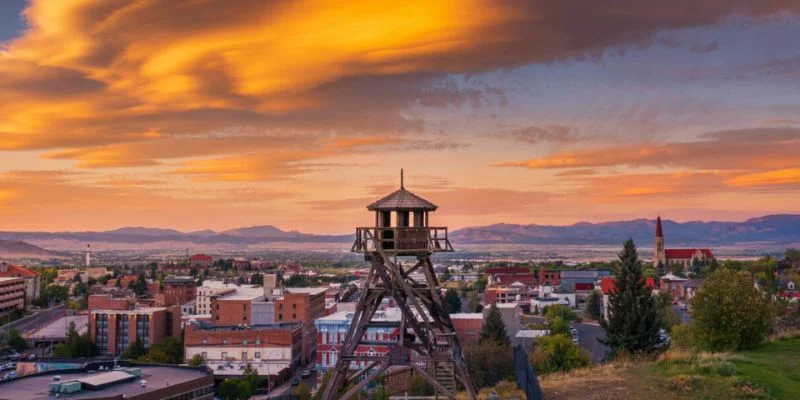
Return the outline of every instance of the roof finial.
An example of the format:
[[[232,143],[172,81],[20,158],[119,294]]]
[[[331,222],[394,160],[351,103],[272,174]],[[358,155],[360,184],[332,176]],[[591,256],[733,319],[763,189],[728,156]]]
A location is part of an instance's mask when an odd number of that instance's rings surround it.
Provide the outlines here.
[[[401,189],[404,189],[404,175],[402,167],[401,170]]]

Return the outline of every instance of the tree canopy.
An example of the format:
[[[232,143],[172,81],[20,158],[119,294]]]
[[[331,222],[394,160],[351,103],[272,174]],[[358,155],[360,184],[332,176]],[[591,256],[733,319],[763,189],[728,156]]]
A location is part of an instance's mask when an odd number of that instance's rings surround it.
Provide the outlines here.
[[[536,339],[536,345],[530,356],[531,361],[537,373],[544,374],[555,372],[567,372],[573,369],[583,367],[589,365],[590,361],[590,357],[586,354],[581,352],[579,347],[565,334],[556,334],[554,335],[541,337]]]
[[[65,343],[60,344],[55,347],[54,352],[55,357],[66,358],[75,358],[92,357],[97,354],[97,350],[93,342],[92,342],[88,332],[81,335],[77,332],[74,322],[70,322]]]
[[[461,299],[459,294],[457,290],[453,288],[449,288],[446,292],[443,304],[446,311],[451,314],[455,313],[459,313],[461,309]]]
[[[660,342],[659,331],[661,324],[656,306],[650,289],[646,287],[641,265],[635,245],[630,238],[625,242],[623,251],[619,255],[620,263],[615,278],[616,291],[609,295],[608,310],[608,320],[601,319],[600,323],[606,333],[606,338],[603,342],[615,353],[622,352],[632,354],[656,351]]]
[[[586,315],[595,320],[599,320],[603,317],[602,312],[602,296],[599,291],[593,290],[589,295],[586,302],[585,309]]]
[[[754,287],[750,274],[746,272],[734,272],[724,267],[711,274],[692,300],[692,336],[697,344],[704,348],[716,351],[723,350],[735,350],[752,347],[760,343],[772,329],[772,322],[775,315],[775,304],[768,296]]]
[[[483,326],[480,332],[480,336],[479,341],[481,344],[486,343],[492,343],[503,346],[508,346],[510,343],[505,324],[502,318],[502,315],[496,304],[497,303],[492,303],[485,318]]]

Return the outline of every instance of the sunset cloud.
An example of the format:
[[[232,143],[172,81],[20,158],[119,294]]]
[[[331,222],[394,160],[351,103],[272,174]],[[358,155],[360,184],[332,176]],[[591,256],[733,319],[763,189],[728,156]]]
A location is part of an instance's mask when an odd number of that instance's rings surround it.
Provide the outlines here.
[[[460,222],[521,221],[535,216],[580,219],[591,204],[633,204],[643,198],[669,198],[675,208],[682,207],[680,195],[703,196],[716,191],[751,194],[768,188],[797,189],[800,130],[795,125],[799,104],[795,89],[798,61],[792,34],[800,17],[800,2],[783,0],[567,1],[422,0],[357,2],[318,0],[279,1],[29,0],[21,12],[26,24],[14,37],[0,40],[0,214],[18,227],[40,218],[95,226],[119,218],[159,222],[157,214],[172,215],[176,223],[203,229],[199,214],[221,227],[261,219],[299,225],[297,221],[312,217],[319,228],[332,231],[363,212],[361,201],[395,189],[395,171],[404,166],[417,190],[461,218]],[[342,211],[334,216],[325,215],[328,208]],[[0,3],[0,13],[12,8]]]

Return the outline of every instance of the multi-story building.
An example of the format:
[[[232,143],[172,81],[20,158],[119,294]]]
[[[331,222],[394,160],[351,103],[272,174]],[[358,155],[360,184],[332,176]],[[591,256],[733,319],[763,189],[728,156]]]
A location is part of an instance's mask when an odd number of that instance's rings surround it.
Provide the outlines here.
[[[340,312],[317,319],[314,323],[316,330],[316,343],[317,347],[316,360],[316,365],[318,376],[322,376],[326,370],[334,367],[337,359],[341,356],[342,347],[346,333],[352,321],[353,312]],[[364,339],[374,343],[369,345],[359,345],[356,350],[356,354],[377,355],[386,355],[391,349],[389,342],[398,342],[400,333],[400,325],[402,313],[396,308],[388,308],[384,311],[377,311],[371,322],[381,327],[371,327],[367,328]],[[354,363],[351,367],[358,368],[365,367]],[[387,342],[387,345],[381,345],[380,342]]]
[[[167,306],[184,304],[195,299],[196,294],[195,279],[190,276],[167,276],[164,280],[163,290],[159,293],[155,294],[155,302],[156,306]]]
[[[8,264],[4,262],[0,264],[0,277],[23,278],[25,282],[25,300],[29,303],[38,298],[40,290],[40,281],[39,274],[21,266]]]
[[[86,268],[85,273],[86,273],[88,278],[95,279],[99,279],[104,276],[109,274],[109,273],[105,267],[90,267]]]
[[[128,310],[90,310],[89,329],[91,339],[98,349],[101,355],[109,355],[116,356],[120,355],[132,344],[139,340],[147,350],[151,345],[163,342],[167,337],[180,336],[180,328],[181,320],[180,309],[177,305],[170,307],[147,307]]]
[[[325,310],[326,306],[325,297],[326,287],[317,287],[315,288],[285,288],[283,296],[275,299],[275,309],[274,313],[276,322],[289,321],[298,321],[303,323],[303,364],[311,362],[315,359],[316,347],[316,330],[314,322],[325,315]]]
[[[23,310],[25,306],[26,286],[24,278],[20,277],[0,277],[0,317],[3,317],[16,310]]]
[[[205,254],[195,254],[190,257],[189,262],[189,266],[193,268],[200,269],[204,269],[212,266],[214,262],[213,257]]]
[[[73,282],[76,276],[79,276],[80,272],[78,269],[59,269],[57,272],[57,276],[55,277],[54,282],[60,284],[69,283]]]
[[[251,289],[256,292],[264,290],[262,288],[252,285],[240,285],[229,283],[225,283],[221,281],[213,281],[207,280],[202,283],[202,285],[196,288],[196,310],[197,314],[211,314],[211,298],[217,298],[242,290],[242,291]]]
[[[187,323],[184,337],[185,357],[187,361],[200,354],[216,375],[241,375],[245,365],[249,364],[256,369],[261,376],[268,376],[271,385],[278,379],[285,379],[291,375],[291,371],[300,366],[302,347],[302,324],[295,322],[287,322],[264,325],[247,326],[235,325],[217,325],[201,322]]]
[[[210,298],[211,302],[211,321],[216,325],[251,325],[261,323],[270,323],[273,321],[254,321],[253,308],[254,302],[261,302],[265,299],[261,288],[255,288],[258,290],[248,289],[239,290],[220,296],[213,296]]]

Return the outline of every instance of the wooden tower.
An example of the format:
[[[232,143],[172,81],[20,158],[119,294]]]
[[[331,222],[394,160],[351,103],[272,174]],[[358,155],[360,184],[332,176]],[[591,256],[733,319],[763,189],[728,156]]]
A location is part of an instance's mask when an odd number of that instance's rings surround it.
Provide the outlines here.
[[[474,387],[468,373],[467,365],[448,313],[444,309],[439,293],[439,283],[434,273],[430,257],[434,252],[452,252],[453,248],[448,240],[446,227],[429,227],[429,213],[436,210],[437,206],[405,189],[401,170],[401,188],[368,206],[368,211],[375,211],[375,227],[356,228],[356,238],[351,251],[362,253],[371,266],[340,353],[323,396],[325,400],[348,399],[391,367],[393,373],[399,370],[412,370],[433,385],[438,394],[454,400],[458,381],[472,399],[476,398]],[[403,314],[400,323],[371,320],[385,297],[392,297]],[[396,342],[377,342],[366,340],[365,333],[369,327],[382,328],[399,327],[401,333]],[[387,355],[369,355],[356,353],[359,345],[369,346],[374,344],[388,345],[392,348]],[[414,271],[416,277],[424,276],[424,281],[411,278]],[[352,385],[351,389],[340,395],[341,390]],[[409,262],[410,268],[404,268],[403,261]]]

